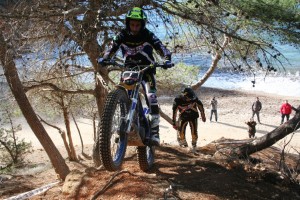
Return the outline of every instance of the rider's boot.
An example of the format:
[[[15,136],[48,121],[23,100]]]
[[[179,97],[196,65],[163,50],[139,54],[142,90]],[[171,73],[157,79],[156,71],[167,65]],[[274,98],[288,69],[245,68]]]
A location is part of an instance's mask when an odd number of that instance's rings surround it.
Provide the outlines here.
[[[197,153],[196,146],[192,146],[191,151],[191,153]]]
[[[178,138],[178,140],[179,146],[184,148],[188,147],[187,141],[184,139],[182,140]]]
[[[160,145],[159,128],[160,116],[157,114],[154,114],[150,115],[151,132],[151,143],[156,146],[159,146]]]

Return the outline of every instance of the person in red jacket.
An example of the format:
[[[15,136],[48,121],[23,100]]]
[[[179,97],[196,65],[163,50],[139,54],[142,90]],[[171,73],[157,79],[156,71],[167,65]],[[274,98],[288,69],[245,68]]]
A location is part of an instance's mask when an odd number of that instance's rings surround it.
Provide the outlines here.
[[[292,107],[288,102],[288,100],[285,100],[285,103],[282,104],[280,109],[282,121],[281,119],[281,125],[284,121],[285,116],[288,122],[290,115],[292,111]]]

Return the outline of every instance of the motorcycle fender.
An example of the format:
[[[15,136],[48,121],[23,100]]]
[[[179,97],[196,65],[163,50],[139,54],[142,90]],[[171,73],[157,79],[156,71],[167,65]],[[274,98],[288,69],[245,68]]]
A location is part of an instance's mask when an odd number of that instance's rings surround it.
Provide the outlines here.
[[[135,88],[135,84],[131,85],[128,85],[123,83],[119,83],[116,87],[121,87],[127,90],[133,90]]]
[[[120,85],[116,85],[115,87],[119,89],[124,89],[122,90],[126,91],[126,88],[124,86]]]

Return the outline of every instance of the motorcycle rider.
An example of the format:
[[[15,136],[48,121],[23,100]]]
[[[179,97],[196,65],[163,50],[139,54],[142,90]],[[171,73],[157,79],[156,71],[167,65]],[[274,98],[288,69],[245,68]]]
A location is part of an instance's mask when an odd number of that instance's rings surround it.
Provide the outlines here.
[[[182,94],[176,97],[174,100],[172,110],[173,108],[173,119],[172,117],[173,128],[177,129],[177,138],[180,146],[183,147],[187,147],[188,145],[185,136],[186,127],[189,122],[189,124],[191,129],[192,139],[192,144],[193,150],[194,152],[197,144],[198,135],[197,130],[197,119],[199,118],[199,114],[198,110],[200,111],[201,117],[203,122],[207,121],[206,120],[205,114],[202,102],[200,101],[194,92],[191,88],[185,88],[182,92]],[[179,111],[179,119],[178,126],[177,128],[176,119],[177,111]]]
[[[147,17],[145,13],[140,7],[135,7],[127,13],[125,21],[126,25],[125,29],[122,29],[120,33],[113,38],[112,46],[110,48],[104,55],[103,58],[98,58],[98,63],[101,65],[105,65],[105,62],[110,59],[115,55],[120,47],[126,64],[132,63],[132,61],[137,61],[141,65],[148,65],[155,62],[153,54],[153,47],[164,59],[164,69],[170,68],[173,66],[171,62],[171,53],[153,33],[146,28]],[[142,85],[145,92],[147,96],[146,100],[150,110],[151,135],[151,140],[154,145],[159,145],[160,141],[159,134],[159,126],[160,118],[157,98],[156,93],[156,78],[155,80],[156,68],[151,68],[144,72]]]

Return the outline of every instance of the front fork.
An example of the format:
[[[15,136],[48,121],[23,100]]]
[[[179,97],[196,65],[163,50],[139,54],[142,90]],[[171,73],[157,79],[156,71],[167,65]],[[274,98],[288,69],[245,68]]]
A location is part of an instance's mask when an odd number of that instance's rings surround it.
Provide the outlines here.
[[[127,116],[126,123],[127,121],[126,126],[126,131],[127,135],[129,133],[131,129],[134,116],[136,112],[137,103],[138,99],[139,89],[139,84],[138,84],[135,89],[134,92],[133,97],[131,99],[131,103],[130,110]],[[136,121],[139,122],[139,120]],[[138,115],[137,116],[138,118]]]

